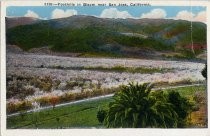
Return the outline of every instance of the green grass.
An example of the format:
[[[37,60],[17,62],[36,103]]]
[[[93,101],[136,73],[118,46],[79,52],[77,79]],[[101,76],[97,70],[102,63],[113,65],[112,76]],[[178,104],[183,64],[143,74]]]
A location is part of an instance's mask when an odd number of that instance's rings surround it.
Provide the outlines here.
[[[58,107],[53,110],[53,109],[44,110],[36,113],[32,113],[26,114],[22,119],[21,116],[14,116],[7,119],[7,128],[34,128],[35,126],[32,119],[38,116],[37,127],[40,128],[57,128],[58,124],[56,120],[59,116],[59,127],[87,127],[92,127],[92,126],[96,127],[100,127],[101,125],[98,121],[96,117],[97,111],[100,105],[101,109],[102,108],[106,107],[111,100],[110,98],[106,98],[104,99],[98,100],[80,103],[78,104],[69,105],[69,106]]]
[[[94,127],[98,128],[103,127],[98,121],[96,117],[97,112],[99,107],[104,108],[108,106],[109,102],[113,101],[112,100],[111,98],[104,98],[106,99],[95,100],[87,102],[60,107],[55,108],[54,110],[50,109],[41,111],[38,113],[32,113],[26,114],[22,119],[20,115],[7,118],[7,128],[36,128],[33,122],[33,118],[38,115],[37,128],[89,128]],[[197,91],[198,92],[205,93],[206,87],[207,86],[202,85],[200,86],[185,87],[173,89],[169,89],[163,90],[167,93],[169,91],[174,90],[179,92],[181,96],[188,97],[193,97]],[[60,119],[58,123],[56,120],[56,117]]]
[[[177,91],[178,89],[178,93],[179,92],[181,96],[187,97],[191,97],[195,95],[194,94],[197,92],[203,92],[207,89],[206,86],[202,85],[200,86],[196,86],[184,87],[177,89],[170,89],[164,90],[167,92],[173,90]]]

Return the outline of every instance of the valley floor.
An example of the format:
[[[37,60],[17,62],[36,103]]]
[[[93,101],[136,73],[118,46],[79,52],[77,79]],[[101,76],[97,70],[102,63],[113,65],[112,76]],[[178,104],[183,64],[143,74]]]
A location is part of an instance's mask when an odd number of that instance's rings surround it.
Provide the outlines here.
[[[205,65],[201,63],[190,62],[174,61],[149,60],[133,59],[118,59],[96,58],[85,58],[65,57],[38,55],[29,54],[25,55],[21,54],[13,54],[7,53],[7,77],[10,81],[11,79],[20,77],[24,78],[39,77],[45,77],[49,76],[53,80],[57,80],[61,83],[49,91],[43,91],[43,89],[37,88],[33,97],[28,97],[25,99],[33,99],[34,97],[38,97],[50,95],[61,95],[66,92],[80,92],[85,90],[83,89],[92,89],[89,84],[96,84],[100,86],[100,88],[107,88],[118,87],[119,85],[126,84],[130,82],[137,82],[142,83],[146,82],[155,83],[174,84],[178,83],[183,84],[188,84],[202,82],[204,79],[201,72]],[[74,81],[75,80],[84,81],[84,85],[78,86],[73,86],[70,89],[66,87],[68,82]]]
[[[156,88],[160,88],[171,87],[177,90],[176,86],[182,86],[188,88],[188,89],[181,91],[184,95],[192,93],[191,96],[198,91],[203,90],[201,94],[204,95],[205,86],[202,84],[206,84],[205,79],[201,74],[202,69],[205,67],[205,64],[196,62],[178,61],[154,60],[138,59],[112,58],[89,58],[67,57],[44,55],[7,53],[6,63],[7,71],[6,75],[7,79],[7,116],[18,112],[17,116],[8,116],[7,121],[7,128],[47,128],[92,127],[102,127],[102,124],[98,123],[96,116],[97,109],[101,106],[104,107],[112,100],[109,98],[103,98],[92,101],[85,101],[72,105],[63,105],[52,110],[51,108],[46,108],[45,110],[38,112],[24,113],[28,110],[33,110],[37,108],[34,102],[38,103],[38,108],[44,107],[52,105],[51,98],[53,98],[56,106],[60,103],[66,103],[99,96],[111,94],[118,90],[121,85],[125,85],[130,82],[147,83],[145,82],[153,83]],[[202,112],[196,113],[192,113],[193,120],[192,126],[198,127],[197,122],[201,122],[199,127],[205,127],[206,120],[206,105],[202,105]],[[29,120],[34,117],[38,124],[34,124],[34,120]],[[193,85],[196,90],[193,91],[193,87],[188,86]],[[199,113],[199,119],[195,119]],[[197,87],[193,84],[199,84]],[[39,116],[38,121],[36,116]]]

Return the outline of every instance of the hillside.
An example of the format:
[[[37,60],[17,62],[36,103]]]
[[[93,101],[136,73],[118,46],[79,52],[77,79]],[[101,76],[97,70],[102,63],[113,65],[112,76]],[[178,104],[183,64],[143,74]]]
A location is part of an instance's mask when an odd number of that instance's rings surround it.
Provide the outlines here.
[[[190,22],[181,20],[161,19],[110,19],[98,18],[90,16],[77,15],[72,17],[49,20],[40,20],[32,23],[11,27],[7,31],[7,44],[17,45],[25,51],[29,51],[34,48],[48,47],[51,50],[55,52],[63,52],[80,53],[85,56],[86,55],[129,57],[155,58],[156,56],[184,58],[193,58],[203,53],[206,48],[206,25],[198,22],[193,22],[192,36],[194,45],[193,48],[196,54],[193,54],[191,43],[191,35]],[[7,18],[7,25],[11,24],[11,18]]]
[[[38,23],[40,20],[35,18],[29,17],[16,17],[12,18],[6,18],[6,28],[8,28],[6,29],[11,28],[22,25],[26,25]]]

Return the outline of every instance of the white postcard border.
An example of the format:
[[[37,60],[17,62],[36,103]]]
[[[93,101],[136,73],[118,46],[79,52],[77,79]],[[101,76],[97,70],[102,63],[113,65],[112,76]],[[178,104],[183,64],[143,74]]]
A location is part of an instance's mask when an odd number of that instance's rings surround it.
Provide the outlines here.
[[[23,1],[8,1],[4,0],[1,4],[1,42],[0,46],[1,64],[0,75],[1,81],[0,85],[1,85],[1,123],[1,136],[20,136],[24,135],[31,136],[37,135],[42,136],[50,135],[51,136],[58,136],[56,135],[62,136],[66,135],[73,136],[79,136],[83,135],[92,136],[112,136],[110,135],[117,136],[130,136],[128,135],[137,136],[141,135],[148,136],[170,136],[168,135],[175,136],[210,136],[210,132],[209,128],[184,129],[59,129],[37,129],[39,130],[33,129],[6,129],[6,72],[6,55],[5,42],[6,44],[5,35],[5,25],[6,7],[11,6],[44,6],[44,2],[67,2],[76,3],[80,2],[93,3],[117,3],[121,2],[129,4],[130,3],[149,3],[153,6],[191,6],[189,5],[196,6],[207,6],[207,43],[210,44],[210,2],[206,1],[192,1],[188,0],[188,1],[184,0],[180,1],[180,0],[176,1],[172,0],[164,1],[150,1],[136,0],[132,1],[118,0],[108,0],[104,1],[96,0],[92,1],[78,0],[70,0],[66,1],[62,0],[58,1],[47,0],[49,1],[44,0],[30,1],[31,0],[26,1],[22,0]],[[209,65],[210,54],[208,52],[208,67]],[[208,92],[208,99],[210,98],[210,92]],[[210,105],[208,100],[208,108],[210,110]],[[210,85],[210,81],[208,79],[208,85]],[[210,117],[210,112],[208,112],[208,117]],[[208,121],[208,126],[210,126],[210,121]],[[209,48],[207,50],[209,51],[210,46],[206,46]],[[208,76],[210,72],[208,69]],[[209,91],[209,87],[207,85],[208,89]]]

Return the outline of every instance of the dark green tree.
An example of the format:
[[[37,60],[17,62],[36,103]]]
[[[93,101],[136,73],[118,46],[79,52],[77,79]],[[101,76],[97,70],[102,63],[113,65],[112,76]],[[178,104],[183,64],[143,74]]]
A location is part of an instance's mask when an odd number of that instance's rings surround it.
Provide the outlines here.
[[[205,64],[205,66],[203,70],[201,72],[204,78],[205,77],[207,80],[207,64]]]
[[[106,115],[106,111],[102,109],[99,109],[97,113],[97,118],[100,123],[103,123]]]
[[[109,104],[109,108],[107,112],[106,119],[105,117],[104,123],[107,127],[111,127],[115,128],[119,127],[128,128],[134,128],[141,127],[139,128],[152,127],[159,127],[163,128],[172,127],[177,127],[177,115],[173,108],[171,104],[167,102],[167,96],[166,98],[162,91],[158,92],[151,92],[152,85],[146,84],[146,83],[141,85],[139,84],[130,83],[129,85],[125,86],[122,87],[121,91],[117,92],[114,96],[114,101]]]
[[[178,122],[177,126],[180,127],[184,127],[186,124],[186,120],[188,116],[192,109],[192,107],[193,105],[189,102],[187,98],[181,96],[178,92],[174,91],[170,91],[172,92],[169,92],[168,97],[168,102],[172,104],[173,105],[173,109],[174,109],[178,116]]]

